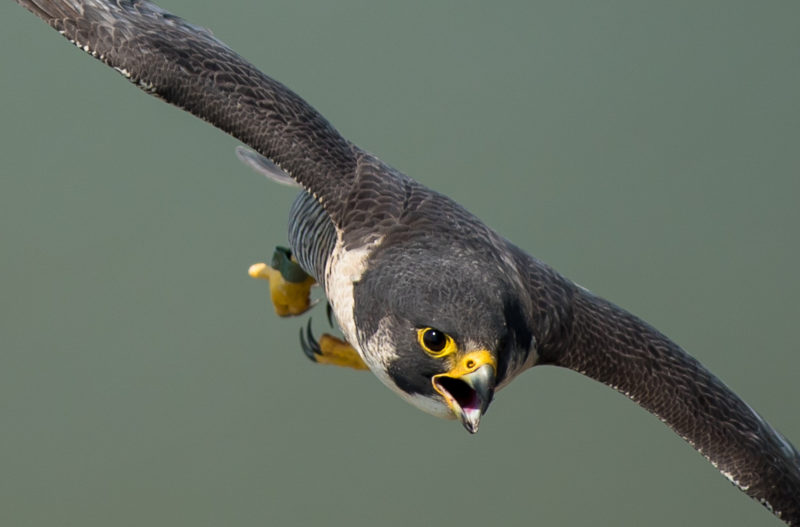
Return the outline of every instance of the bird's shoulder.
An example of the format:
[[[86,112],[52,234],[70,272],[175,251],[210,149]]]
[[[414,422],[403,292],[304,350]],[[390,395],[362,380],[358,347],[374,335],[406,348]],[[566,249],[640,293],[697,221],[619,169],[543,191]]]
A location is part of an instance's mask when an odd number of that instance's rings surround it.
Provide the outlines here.
[[[347,247],[357,247],[383,239],[397,243],[410,239],[460,242],[497,243],[501,238],[467,209],[446,195],[431,189],[400,171],[383,162],[374,155],[361,151],[358,156],[355,176],[350,187],[339,204],[329,204],[329,208],[337,207],[336,216],[341,219],[339,226]]]

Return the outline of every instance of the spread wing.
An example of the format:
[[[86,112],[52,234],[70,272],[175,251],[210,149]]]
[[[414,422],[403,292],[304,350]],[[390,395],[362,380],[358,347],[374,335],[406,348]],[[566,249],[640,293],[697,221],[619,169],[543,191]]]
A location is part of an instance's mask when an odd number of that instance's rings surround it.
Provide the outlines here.
[[[601,382],[621,392],[658,417],[702,454],[725,476],[747,494],[762,503],[784,521],[792,525],[800,525],[800,455],[794,446],[760,417],[757,413],[695,359],[673,342],[641,319],[577,286],[529,256],[520,255],[528,292],[535,307],[531,323],[537,342],[538,364],[550,364],[571,369]]]
[[[285,86],[262,73],[203,28],[193,25],[147,1],[131,0],[106,1],[102,0],[15,0],[41,18],[79,47],[112,67],[143,89],[209,122],[244,142],[265,156],[319,199],[324,205],[338,202],[354,177],[357,149],[347,141],[311,106]]]

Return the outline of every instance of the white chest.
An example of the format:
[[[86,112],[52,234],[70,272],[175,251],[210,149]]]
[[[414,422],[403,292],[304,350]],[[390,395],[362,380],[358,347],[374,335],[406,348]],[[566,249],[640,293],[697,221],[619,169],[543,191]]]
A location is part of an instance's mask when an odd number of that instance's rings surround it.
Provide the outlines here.
[[[326,265],[325,274],[326,296],[331,305],[334,315],[347,342],[357,350],[363,360],[364,355],[360,347],[354,316],[354,284],[360,280],[366,269],[366,263],[370,254],[380,243],[380,239],[370,244],[360,248],[346,251],[339,232],[334,250]]]

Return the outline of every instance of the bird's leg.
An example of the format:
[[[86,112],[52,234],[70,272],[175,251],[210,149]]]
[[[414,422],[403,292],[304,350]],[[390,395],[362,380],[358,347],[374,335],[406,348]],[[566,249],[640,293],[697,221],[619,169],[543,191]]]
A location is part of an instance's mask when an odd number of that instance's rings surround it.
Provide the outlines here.
[[[318,342],[314,337],[311,330],[311,320],[309,320],[306,328],[300,330],[300,335],[301,347],[308,358],[315,362],[319,363],[351,368],[359,370],[367,370],[368,368],[356,350],[349,344],[343,340],[328,334],[323,334]]]
[[[292,257],[290,249],[276,246],[270,266],[265,263],[254,263],[249,269],[249,275],[254,278],[267,279],[270,284],[271,299],[276,312],[281,317],[300,315],[314,306],[310,299],[310,287],[315,284],[314,278],[307,274]]]
[[[315,305],[310,301],[310,288],[315,284],[315,280],[303,270],[293,258],[289,249],[276,246],[270,265],[263,263],[253,264],[248,271],[251,277],[269,280],[271,299],[276,312],[281,317],[301,315]],[[328,364],[362,370],[368,369],[356,350],[345,341],[326,333],[317,341],[311,331],[311,320],[300,334],[301,345],[304,352],[312,361],[322,364]],[[328,305],[328,320],[331,321],[331,311]]]

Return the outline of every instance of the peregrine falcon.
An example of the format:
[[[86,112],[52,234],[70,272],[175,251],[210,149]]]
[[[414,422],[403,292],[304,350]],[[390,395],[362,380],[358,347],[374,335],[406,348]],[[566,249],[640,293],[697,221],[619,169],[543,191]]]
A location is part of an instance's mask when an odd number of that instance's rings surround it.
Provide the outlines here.
[[[252,265],[250,275],[269,280],[273,304],[279,316],[299,315],[310,308],[309,289],[318,283],[344,339],[325,334],[317,341],[309,327],[301,332],[302,349],[317,362],[370,370],[386,385],[415,406],[436,416],[457,419],[474,434],[496,391],[534,365],[555,365],[575,370],[621,392],[658,417],[708,459],[726,477],[788,524],[800,525],[800,452],[701,364],[646,322],[579,286],[496,233],[454,201],[431,190],[343,138],[330,123],[300,97],[247,62],[210,33],[144,0],[16,0],[82,49],[107,64],[146,91],[209,122],[252,147],[236,151],[242,161],[273,180],[300,188],[290,211],[287,248],[277,248],[271,262]]]

